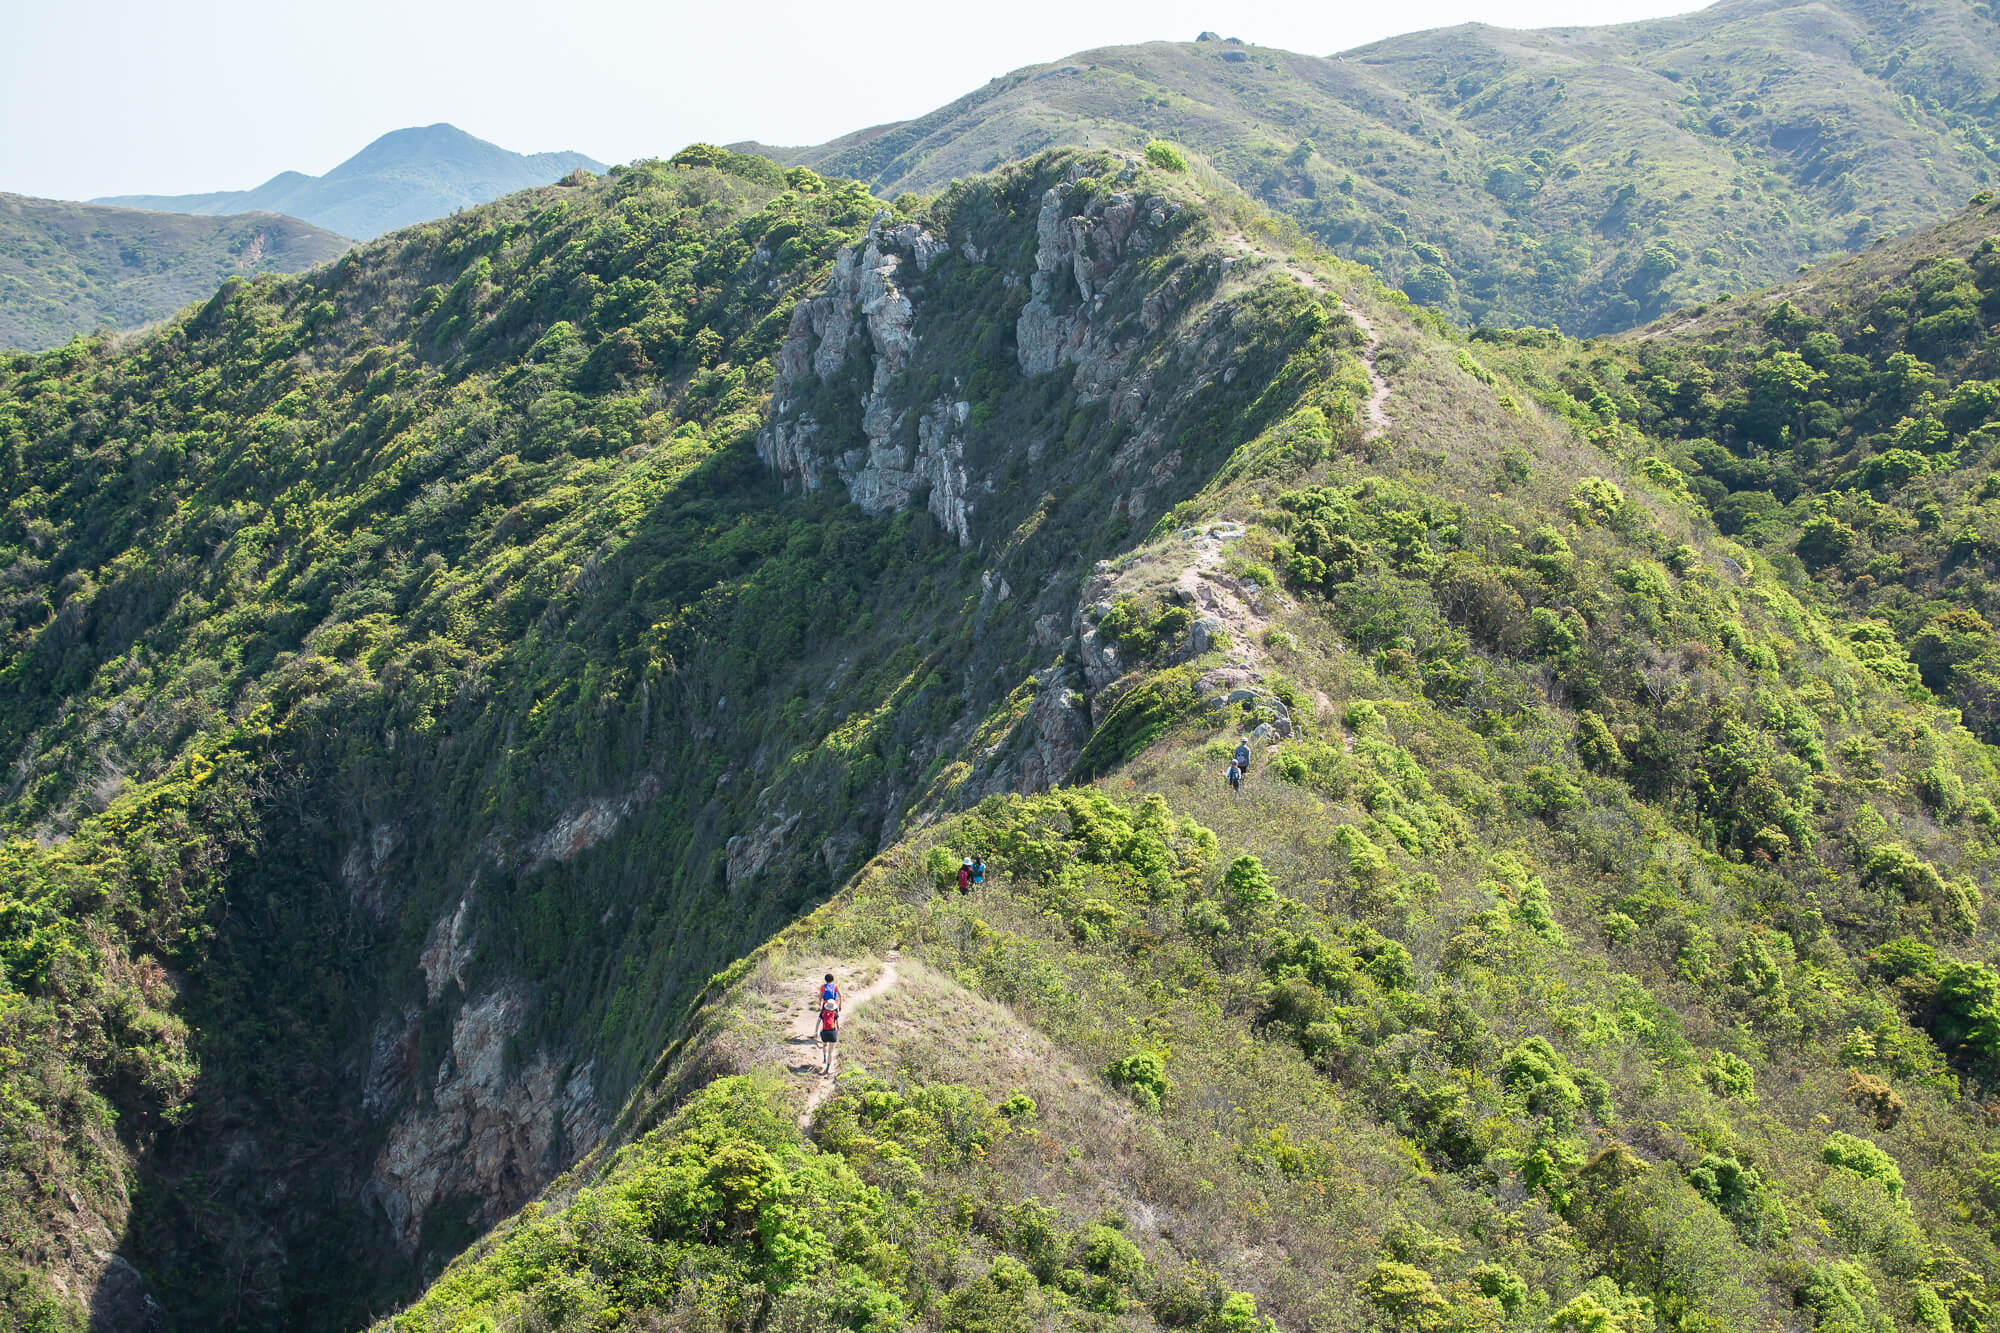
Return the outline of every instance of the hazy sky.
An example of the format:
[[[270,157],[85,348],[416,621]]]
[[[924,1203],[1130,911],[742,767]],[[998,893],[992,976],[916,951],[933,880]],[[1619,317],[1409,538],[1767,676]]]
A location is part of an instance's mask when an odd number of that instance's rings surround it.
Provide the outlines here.
[[[1009,70],[1100,45],[1192,37],[1205,28],[1261,44],[1326,55],[1400,32],[1473,20],[1518,27],[1611,22],[1699,9],[1691,0],[1445,0],[1186,3],[1181,0],[1009,0],[1005,3],[853,5],[608,0],[343,0],[309,5],[293,0],[0,0],[0,190],[55,198],[247,188],[286,168],[320,174],[389,129],[445,121],[519,152],[572,148],[611,163],[670,152],[693,140],[813,143],[871,124],[918,115]]]

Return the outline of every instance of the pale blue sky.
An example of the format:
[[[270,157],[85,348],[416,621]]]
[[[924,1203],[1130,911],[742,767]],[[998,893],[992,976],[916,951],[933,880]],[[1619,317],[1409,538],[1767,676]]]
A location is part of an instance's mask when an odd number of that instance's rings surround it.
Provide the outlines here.
[[[402,0],[344,0],[312,5],[282,0],[0,0],[0,190],[55,198],[247,188],[286,168],[320,174],[388,129],[445,121],[519,152],[572,148],[611,163],[670,152],[693,140],[814,143],[869,124],[915,116],[1012,69],[1099,45],[1192,37],[1205,28],[1270,46],[1326,54],[1401,32],[1473,20],[1520,28],[1610,22],[1698,9],[1687,0],[1405,0],[1395,3],[1012,0],[998,4],[851,5],[607,0],[483,0],[479,4]]]

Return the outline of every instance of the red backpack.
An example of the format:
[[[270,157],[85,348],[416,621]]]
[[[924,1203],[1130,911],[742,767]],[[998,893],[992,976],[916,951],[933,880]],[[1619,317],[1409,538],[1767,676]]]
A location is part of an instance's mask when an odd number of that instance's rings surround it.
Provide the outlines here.
[[[820,1018],[820,1030],[825,1031],[838,1029],[838,1013],[834,1005],[828,1004],[822,1007]]]

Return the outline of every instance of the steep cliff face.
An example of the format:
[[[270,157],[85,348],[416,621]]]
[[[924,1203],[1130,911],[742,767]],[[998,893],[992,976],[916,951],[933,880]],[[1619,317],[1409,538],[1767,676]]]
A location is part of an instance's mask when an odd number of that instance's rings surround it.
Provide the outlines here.
[[[526,1028],[533,996],[520,988],[502,988],[467,1001],[452,1018],[449,1047],[434,1071],[417,1070],[410,1059],[420,1015],[412,1012],[402,1035],[388,1046],[381,1079],[371,1066],[369,1092],[394,1089],[396,1072],[413,1078],[430,1072],[436,1080],[393,1123],[363,1192],[367,1203],[380,1209],[404,1253],[415,1253],[427,1213],[442,1202],[460,1199],[469,1210],[463,1224],[481,1228],[512,1211],[546,1184],[556,1172],[596,1144],[603,1133],[589,1065],[565,1072],[547,1050],[534,1050],[523,1060],[510,1059],[509,1046]]]

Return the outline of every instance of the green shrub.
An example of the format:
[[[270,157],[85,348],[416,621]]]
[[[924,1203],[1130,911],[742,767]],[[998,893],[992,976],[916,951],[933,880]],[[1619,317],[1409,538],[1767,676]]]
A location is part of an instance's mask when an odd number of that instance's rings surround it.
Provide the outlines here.
[[[942,890],[956,887],[956,875],[962,859],[946,848],[934,846],[926,853],[924,865],[926,876],[935,888]]]
[[[1718,1052],[1703,1070],[1703,1080],[1719,1096],[1753,1106],[1757,1101],[1754,1070],[1748,1062],[1730,1052]]]
[[[1837,1132],[1824,1139],[1821,1151],[1822,1160],[1828,1164],[1879,1184],[1890,1199],[1901,1200],[1903,1181],[1894,1158],[1874,1143],[1842,1132]]]
[[[1237,856],[1224,874],[1223,887],[1233,908],[1239,912],[1247,912],[1276,901],[1277,896],[1269,876],[1259,859],[1253,855],[1247,853]]]
[[[1587,524],[1607,524],[1625,506],[1624,492],[1614,484],[1601,477],[1586,477],[1573,489],[1568,503],[1569,513],[1580,522]]]
[[[1154,1050],[1144,1050],[1129,1055],[1113,1062],[1104,1069],[1104,1076],[1115,1087],[1126,1090],[1143,1109],[1157,1111],[1170,1091],[1170,1082],[1166,1075],[1164,1053]]]
[[[1168,141],[1155,139],[1147,143],[1144,150],[1145,157],[1149,163],[1160,169],[1180,173],[1188,170],[1188,162],[1178,147]]]

